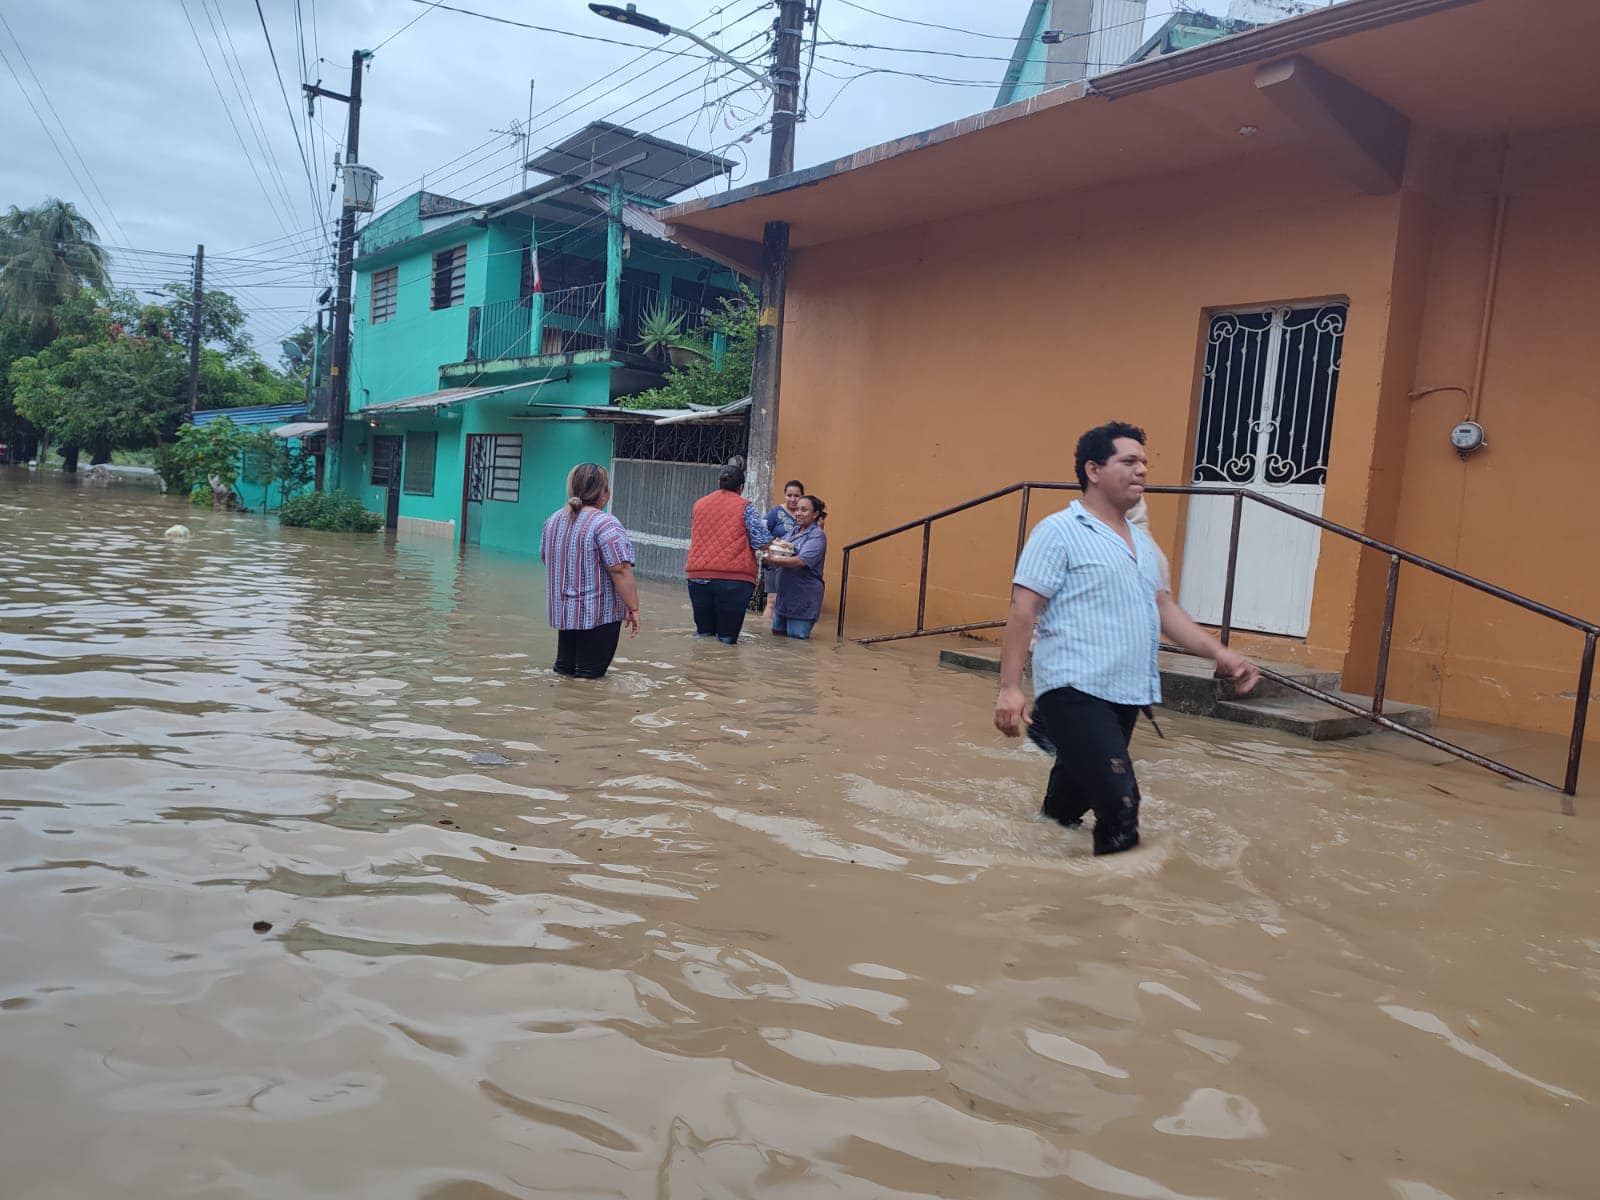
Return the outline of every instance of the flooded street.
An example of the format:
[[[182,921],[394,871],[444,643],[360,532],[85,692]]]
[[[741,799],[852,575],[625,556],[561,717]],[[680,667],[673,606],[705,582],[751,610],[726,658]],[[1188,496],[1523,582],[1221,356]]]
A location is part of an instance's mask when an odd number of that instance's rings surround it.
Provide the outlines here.
[[[1592,1197],[1600,1114],[1600,831],[1592,799],[1564,817],[1556,797],[1348,744],[1331,748],[1172,714],[1135,734],[1147,847],[1094,861],[1088,836],[1035,818],[1047,761],[992,731],[993,679],[940,669],[928,643],[881,648],[775,642],[758,629],[737,648],[695,641],[682,587],[645,585],[642,636],[624,641],[611,677],[593,686],[554,678],[539,566],[444,545],[281,530],[273,520],[189,511],[133,484],[81,489],[0,468],[0,1152],[6,1200],[204,1197],[1065,1197]],[[166,544],[162,529],[187,518],[193,540]]]

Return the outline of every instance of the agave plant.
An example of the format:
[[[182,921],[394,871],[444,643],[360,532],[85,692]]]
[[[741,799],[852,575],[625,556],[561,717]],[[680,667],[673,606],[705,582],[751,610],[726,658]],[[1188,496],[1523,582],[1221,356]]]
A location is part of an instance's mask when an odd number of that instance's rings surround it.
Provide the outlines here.
[[[674,348],[690,344],[683,331],[684,314],[672,315],[664,299],[647,308],[641,317],[638,330],[640,336],[636,344],[647,354],[661,359]]]

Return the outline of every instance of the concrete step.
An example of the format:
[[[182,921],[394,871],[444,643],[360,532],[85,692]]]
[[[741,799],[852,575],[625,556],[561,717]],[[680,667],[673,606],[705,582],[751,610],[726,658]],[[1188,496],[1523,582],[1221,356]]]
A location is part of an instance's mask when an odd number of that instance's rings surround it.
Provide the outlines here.
[[[1000,656],[998,651],[961,648],[963,649],[942,649],[939,658],[940,665],[953,668],[997,675],[1000,670]]]
[[[1247,697],[1236,697],[1230,681],[1216,679],[1212,662],[1193,656],[1163,652],[1159,655],[1164,706],[1199,715],[1210,715],[1219,701],[1236,699],[1247,702],[1298,696],[1303,693],[1263,677]],[[1321,670],[1294,663],[1263,663],[1266,667],[1283,676],[1319,690],[1336,691],[1341,683],[1341,672]]]
[[[1260,728],[1269,728],[1320,741],[1363,735],[1378,728],[1369,721],[1264,677],[1248,696],[1235,697],[1230,683],[1215,678],[1211,662],[1191,656],[1164,652],[1159,656],[1164,707],[1191,714],[1213,717]],[[1366,710],[1372,698],[1339,691],[1340,673],[1285,663],[1263,663],[1265,667],[1296,682],[1330,692]],[[961,648],[940,650],[941,666],[983,673],[999,674],[999,652],[990,648]],[[1386,700],[1384,716],[1415,729],[1431,727],[1433,711],[1421,706]]]
[[[1374,731],[1379,727],[1362,717],[1349,713],[1309,696],[1296,694],[1259,699],[1244,698],[1218,701],[1213,716],[1251,726],[1277,730],[1319,741],[1360,736]],[[1385,700],[1383,716],[1411,728],[1423,731],[1432,725],[1433,711],[1423,706]],[[1339,698],[1370,709],[1371,697],[1338,691]]]

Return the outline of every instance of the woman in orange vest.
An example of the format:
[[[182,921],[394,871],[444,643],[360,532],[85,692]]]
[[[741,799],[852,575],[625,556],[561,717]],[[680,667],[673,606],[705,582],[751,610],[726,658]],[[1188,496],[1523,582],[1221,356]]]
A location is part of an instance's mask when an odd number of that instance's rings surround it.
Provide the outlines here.
[[[741,466],[729,465],[721,471],[717,490],[697,501],[693,508],[686,573],[697,638],[714,636],[730,646],[737,642],[758,575],[756,552],[775,540],[755,506],[742,498],[745,474]]]

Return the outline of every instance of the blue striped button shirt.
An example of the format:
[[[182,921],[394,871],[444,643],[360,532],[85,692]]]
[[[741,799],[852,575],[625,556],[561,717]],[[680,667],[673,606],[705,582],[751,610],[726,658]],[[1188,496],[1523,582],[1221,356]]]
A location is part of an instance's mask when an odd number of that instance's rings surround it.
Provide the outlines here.
[[[1130,524],[1136,554],[1118,534],[1075,501],[1066,510],[1047,517],[1033,531],[1018,562],[1013,582],[1046,598],[1032,659],[1035,694],[1069,686],[1109,702],[1142,706],[1159,702],[1161,694],[1158,661],[1160,624],[1156,596],[1163,589],[1157,547],[1145,530]]]

